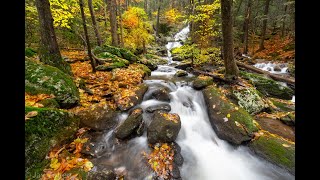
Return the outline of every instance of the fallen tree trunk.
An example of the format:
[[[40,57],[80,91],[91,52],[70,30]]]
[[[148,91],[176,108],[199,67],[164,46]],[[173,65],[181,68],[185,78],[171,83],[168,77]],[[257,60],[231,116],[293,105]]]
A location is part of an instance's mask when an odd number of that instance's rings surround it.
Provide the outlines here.
[[[203,71],[198,70],[194,69],[192,69],[193,73],[194,74],[198,75],[200,74],[212,77],[213,79],[213,80],[222,82],[231,83],[233,82],[230,80],[228,80],[217,75]]]
[[[260,74],[264,74],[277,81],[280,81],[285,82],[292,85],[295,85],[295,80],[291,78],[287,78],[274,74],[268,72],[255,67],[250,65],[247,65],[238,61],[236,61],[236,63],[239,67],[243,67],[244,68],[255,72]]]

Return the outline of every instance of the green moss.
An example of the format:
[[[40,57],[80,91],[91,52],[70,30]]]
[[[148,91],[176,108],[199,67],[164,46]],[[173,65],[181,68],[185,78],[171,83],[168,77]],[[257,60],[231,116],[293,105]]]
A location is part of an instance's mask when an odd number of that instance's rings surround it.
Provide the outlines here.
[[[37,94],[41,93],[50,94],[54,94],[56,100],[62,108],[67,108],[71,107],[75,105],[79,102],[79,93],[78,89],[70,76],[64,73],[57,68],[47,65],[40,64],[32,61],[26,60],[25,63],[25,91],[31,94]]]
[[[38,172],[41,172],[45,165],[47,164],[42,162],[45,157],[52,147],[59,145],[66,142],[71,139],[78,128],[79,124],[79,120],[70,114],[66,111],[54,109],[45,108],[25,107],[25,113],[32,111],[37,111],[38,113],[36,116],[32,117],[25,122],[25,171],[27,176],[31,176]]]
[[[277,137],[269,136],[271,135],[263,135],[258,138],[258,139],[253,141],[250,145],[256,153],[260,155],[273,163],[274,163],[287,169],[292,172],[294,172],[295,164],[295,145],[291,144],[291,143]],[[289,145],[289,148],[284,146]]]
[[[93,51],[94,54],[99,54],[104,53],[104,56],[110,56],[112,59],[111,55],[114,55],[120,58],[126,59],[127,60],[131,63],[133,63],[139,61],[139,58],[130,51],[126,49],[122,48],[118,48],[113,46],[108,45],[104,45],[100,47],[99,46],[95,47]],[[106,52],[108,53],[105,53]]]
[[[147,63],[152,63],[157,65],[161,65],[169,63],[168,62],[167,60],[160,57],[156,55],[150,54],[144,54],[144,57],[148,60],[145,60],[149,62]]]
[[[292,89],[289,88],[282,85],[276,81],[273,80],[263,76],[264,75],[261,75],[240,71],[240,75],[244,78],[249,80],[249,82],[253,84],[256,88],[259,91],[263,94],[267,96],[269,96],[284,99],[291,99],[294,93]]]
[[[210,87],[209,90],[213,101],[220,105],[221,116],[222,114],[225,118],[227,115],[228,114],[230,114],[230,118],[227,119],[234,122],[236,121],[244,126],[248,134],[252,134],[253,132],[258,131],[258,129],[253,122],[253,118],[252,117],[247,111],[240,107],[239,107],[232,103],[226,100],[220,98],[223,96],[217,88],[213,86],[208,86]],[[238,107],[238,110],[235,110],[236,107]]]
[[[78,174],[77,178],[78,177],[81,177],[81,179],[86,180],[88,175],[88,172],[86,172],[81,168],[74,168],[70,170],[65,172],[64,175],[71,175]]]
[[[25,56],[29,57],[33,57],[37,52],[33,49],[28,47],[29,48],[25,48]]]
[[[207,76],[203,77],[203,75],[200,79],[199,75],[193,82],[193,87],[196,89],[200,89],[213,84],[213,79],[211,77]]]
[[[49,98],[51,99],[45,99],[38,102],[43,105],[44,105],[45,108],[60,108],[59,104],[58,103],[54,98]]]
[[[145,74],[150,76],[151,75],[151,71],[146,65],[142,64],[136,64],[139,66],[137,66],[139,70],[143,71]]]
[[[294,111],[295,109],[296,108],[292,107],[291,106],[281,102],[277,101],[273,99],[270,99],[270,100],[273,104],[274,105],[280,109],[282,111],[287,111],[285,112],[290,111]]]

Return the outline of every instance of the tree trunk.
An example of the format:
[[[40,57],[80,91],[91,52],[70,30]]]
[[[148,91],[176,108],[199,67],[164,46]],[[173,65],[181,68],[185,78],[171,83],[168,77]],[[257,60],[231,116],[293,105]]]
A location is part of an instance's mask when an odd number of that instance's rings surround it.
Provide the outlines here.
[[[295,85],[295,80],[291,78],[287,78],[280,76],[279,75],[270,73],[267,71],[262,70],[253,66],[247,65],[238,61],[236,61],[237,65],[240,67],[242,67],[255,72],[260,74],[264,74],[277,81],[280,81],[285,82],[292,85]]]
[[[118,7],[119,11],[119,19],[120,23],[119,21],[120,27],[120,46],[123,47],[124,47],[123,34],[123,27],[122,16],[121,7],[120,0],[118,0],[119,8]]]
[[[104,4],[104,16],[105,20],[104,23],[106,29],[107,27],[107,4]],[[105,0],[104,2],[106,3]]]
[[[144,0],[144,10],[147,14],[148,10],[147,12],[148,6],[148,0]]]
[[[235,13],[234,17],[238,17],[237,16],[239,13],[239,11],[241,7],[243,0],[240,0],[239,5],[237,8],[236,12]],[[234,25],[235,23],[235,19],[237,18],[234,18]]]
[[[102,40],[98,30],[98,26],[97,25],[95,16],[94,11],[92,5],[92,0],[88,0],[88,4],[91,17],[94,30],[97,40],[98,47],[99,46],[103,45],[102,44]]]
[[[88,53],[88,57],[89,56],[92,68],[92,72],[94,72],[95,74],[96,70],[95,68],[96,64],[95,61],[92,56],[91,51],[90,43],[88,34],[86,25],[86,21],[84,13],[83,4],[83,0],[79,0],[79,2],[81,14],[83,25],[85,37]]]
[[[243,53],[246,54],[248,54],[248,41],[249,29],[249,25],[251,17],[251,10],[252,0],[248,0],[248,4],[246,10],[244,25],[244,49]]]
[[[116,9],[116,0],[108,0],[107,3],[108,1],[110,20],[111,31],[112,39],[112,45],[114,46],[118,46],[118,42],[117,27]]]
[[[159,37],[160,23],[159,25],[160,21],[160,9],[162,0],[158,0],[158,8],[157,15],[157,19],[156,23],[157,21],[156,26],[156,37]]]
[[[66,73],[70,75],[72,75],[71,68],[69,64],[63,60],[57,42],[53,24],[53,20],[50,8],[50,5],[49,0],[36,0],[35,2],[38,13],[39,22],[40,26],[40,34],[41,38],[39,52],[40,57],[40,61],[46,64],[56,67]]]
[[[266,2],[264,12],[265,19],[263,21],[263,25],[261,34],[261,38],[258,51],[260,51],[266,48],[264,46],[264,41],[266,33],[267,25],[267,21],[269,8],[270,0],[266,0]]]
[[[285,23],[286,17],[287,5],[285,5],[284,14],[283,20],[282,27],[281,37],[283,38],[285,35]]]
[[[234,55],[233,34],[232,5],[232,0],[221,0],[221,5],[222,25],[223,45],[223,55],[224,63],[226,70],[226,78],[228,79],[232,79],[237,77],[239,73],[239,71],[234,59]]]

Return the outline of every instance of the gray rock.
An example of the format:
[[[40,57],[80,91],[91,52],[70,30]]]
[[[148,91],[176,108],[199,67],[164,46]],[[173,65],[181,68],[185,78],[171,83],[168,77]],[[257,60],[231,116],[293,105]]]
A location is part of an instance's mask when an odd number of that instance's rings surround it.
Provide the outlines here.
[[[175,76],[180,77],[189,75],[188,74],[186,71],[182,70],[178,70],[175,74]]]
[[[126,120],[115,129],[115,136],[119,139],[126,139],[132,135],[135,135],[143,133],[143,131],[141,132],[143,121],[142,115],[143,111],[141,108],[138,108],[133,111]],[[136,132],[139,128],[140,126],[140,131]]]
[[[167,112],[171,111],[171,106],[168,104],[162,104],[158,105],[154,105],[147,108],[146,109],[147,112],[152,113],[158,110],[166,111]]]

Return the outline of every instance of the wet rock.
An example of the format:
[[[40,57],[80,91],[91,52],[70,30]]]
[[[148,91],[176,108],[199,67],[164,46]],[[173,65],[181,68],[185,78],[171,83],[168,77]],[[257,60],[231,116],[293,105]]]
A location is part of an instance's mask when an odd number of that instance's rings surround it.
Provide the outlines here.
[[[259,92],[253,88],[244,88],[246,89],[235,90],[232,92],[238,101],[238,105],[243,108],[252,115],[256,114],[268,108],[269,108],[269,106],[259,94]]]
[[[184,161],[184,159],[180,152],[178,152],[174,154],[174,161],[173,162],[178,166],[182,166],[182,165]]]
[[[171,106],[168,104],[162,104],[158,105],[154,105],[147,108],[146,109],[147,112],[152,113],[156,111],[160,110],[168,112],[171,111]]]
[[[187,72],[182,70],[178,70],[175,74],[175,76],[179,77],[186,76],[189,74]]]
[[[295,145],[292,143],[281,138],[269,135],[270,134],[263,134],[249,144],[250,149],[251,149],[258,155],[274,164],[275,164],[286,169],[293,174],[295,174]]]
[[[257,131],[258,129],[254,123],[253,124],[253,119],[248,112],[246,112],[243,108],[239,107],[226,98],[222,98],[223,96],[219,89],[212,85],[204,89],[203,93],[206,105],[208,110],[210,122],[218,137],[231,143],[236,144],[240,144],[246,141],[248,141],[253,137],[253,133]]]
[[[52,94],[56,97],[54,99],[57,101],[61,108],[71,108],[75,106],[79,103],[80,98],[78,89],[71,76],[68,75],[57,68],[52,66],[46,65],[29,60],[25,60],[25,92],[33,95],[38,94]]]
[[[100,131],[101,130],[108,130],[112,128],[117,124],[117,120],[116,119],[117,113],[108,106],[104,104],[94,104],[88,108],[75,113],[80,118],[80,126],[83,127],[88,127],[94,130]]]
[[[97,131],[87,131],[83,136],[83,138],[88,138],[88,142],[84,143],[81,153],[94,157],[98,157],[108,150],[107,147],[107,145],[105,141],[105,137],[103,132]]]
[[[167,50],[164,46],[163,48],[161,48],[157,50],[156,55],[161,56],[167,56],[168,54],[167,55]]]
[[[62,145],[67,142],[71,140],[79,127],[79,119],[72,114],[62,110],[45,108],[39,108],[25,106],[25,114],[30,113],[28,112],[36,111],[38,114],[25,121],[25,169],[26,177],[30,177],[37,173],[41,173],[45,166],[51,162],[44,158],[53,147]]]
[[[156,99],[160,101],[165,101],[169,102],[170,100],[169,89],[165,87],[161,87],[153,91],[152,92],[150,96],[150,98]]]
[[[173,56],[172,59],[174,61],[182,61],[183,59],[181,57],[177,56]]]
[[[175,66],[175,68],[185,70],[189,67],[191,67],[191,62],[187,62],[183,63],[183,62]]]
[[[274,71],[280,72],[281,70],[281,69],[279,65],[275,65],[274,67]]]
[[[147,138],[149,143],[153,144],[159,142],[172,142],[176,139],[181,128],[181,123],[180,118],[178,114],[168,113],[156,111],[150,124],[147,129]]]
[[[116,180],[117,177],[116,174],[112,168],[113,167],[102,167],[104,168],[100,168],[96,171],[89,171],[87,180]]]
[[[129,98],[129,102],[127,104],[123,104],[119,103],[119,99],[120,97],[115,99],[117,106],[121,111],[125,111],[142,102],[143,97],[145,93],[148,89],[148,86],[145,84],[141,84],[137,86],[138,88],[139,89],[135,91],[135,95],[134,96],[130,96]]]
[[[274,97],[282,99],[291,100],[293,95],[294,95],[294,91],[293,90],[289,88],[284,86],[280,83],[264,76],[262,75],[250,73],[242,71],[240,71],[240,75],[244,78],[249,80],[249,82],[253,84],[256,88],[258,91],[267,96]]]
[[[138,131],[139,127],[141,128],[141,124],[145,123],[143,121],[142,115],[143,111],[141,108],[137,108],[130,114],[126,120],[115,129],[115,136],[119,139],[120,139],[124,140],[133,135],[137,135],[139,133],[141,136],[141,132]],[[142,132],[143,134],[143,131]]]
[[[178,143],[174,142],[171,143],[171,144],[174,151],[174,153],[180,153],[181,152],[181,148]]]
[[[46,108],[60,108],[60,106],[57,101],[53,98],[48,98],[50,99],[45,99],[38,102],[40,104],[41,104]]]
[[[212,78],[208,76],[203,76],[201,75],[197,77],[193,82],[192,87],[197,90],[200,90],[208,86],[213,84],[213,80]]]
[[[257,117],[256,120],[259,124],[262,129],[270,132],[271,133],[276,134],[290,140],[294,142],[295,140],[295,133],[292,127],[287,125],[276,119],[274,119],[263,117]]]
[[[274,110],[278,111],[282,111],[286,112],[291,111],[295,111],[295,104],[290,101],[292,100],[281,100],[274,98],[269,98],[269,99],[275,107]]]
[[[173,179],[177,179],[181,178],[180,171],[178,167],[179,166],[174,163],[173,164],[173,168],[171,174],[171,175]]]

